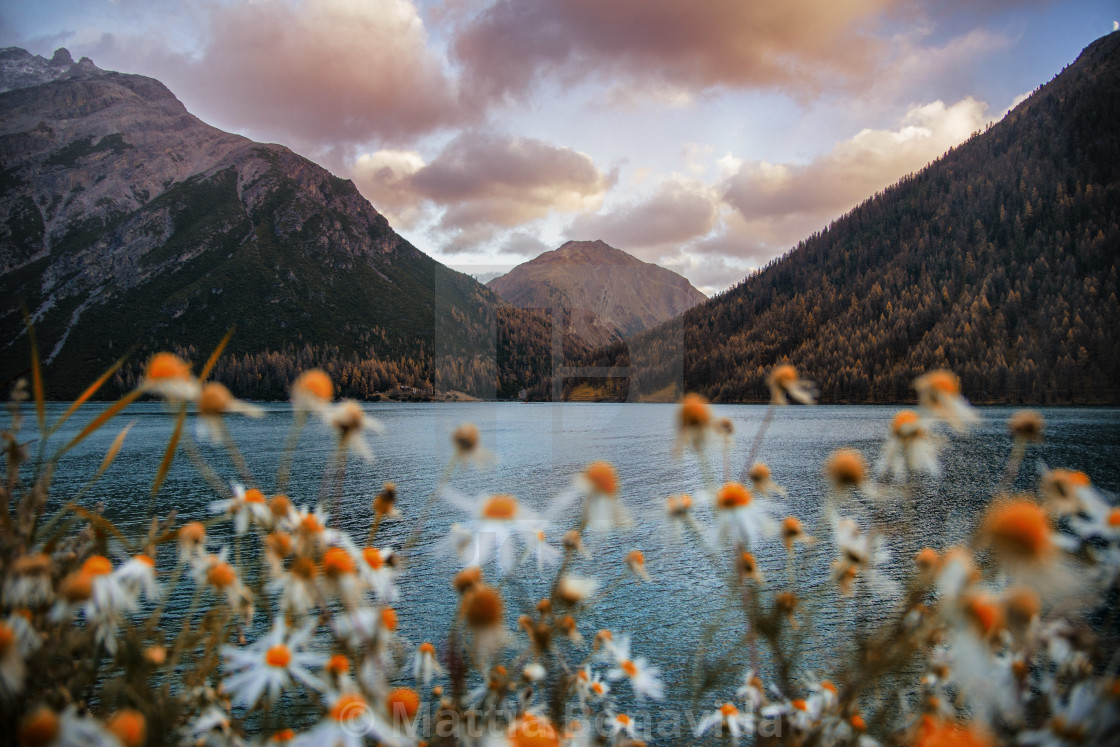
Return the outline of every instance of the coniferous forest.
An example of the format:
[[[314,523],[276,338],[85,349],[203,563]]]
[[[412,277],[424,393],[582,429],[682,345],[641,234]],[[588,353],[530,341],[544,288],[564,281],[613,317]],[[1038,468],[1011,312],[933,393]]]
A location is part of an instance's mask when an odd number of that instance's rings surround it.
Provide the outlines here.
[[[757,401],[766,395],[765,374],[775,363],[788,360],[819,385],[822,402],[896,402],[912,398],[911,383],[918,374],[940,366],[955,370],[973,401],[997,403],[1118,403],[1120,393],[1120,171],[1120,38],[1114,34],[1095,43],[1074,63],[1000,121],[920,171],[870,199],[728,291],[686,313],[683,327],[668,325],[591,354],[584,365],[630,367],[632,349],[642,353],[627,379],[569,381],[566,389],[595,384],[604,397],[640,399],[671,386],[699,392],[718,402]]]

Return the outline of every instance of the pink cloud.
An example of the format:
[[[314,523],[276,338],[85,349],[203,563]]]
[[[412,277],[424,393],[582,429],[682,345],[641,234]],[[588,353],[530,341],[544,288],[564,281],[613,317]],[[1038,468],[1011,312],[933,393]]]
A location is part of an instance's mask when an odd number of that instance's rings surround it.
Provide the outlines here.
[[[882,44],[870,34],[895,0],[854,0],[840,3],[829,0],[788,0],[781,2],[643,0],[499,0],[461,27],[453,51],[464,68],[467,89],[488,100],[522,97],[540,77],[553,75],[568,80],[607,72],[646,84],[700,90],[716,87],[780,87],[810,94],[829,82],[847,80],[873,69]]]

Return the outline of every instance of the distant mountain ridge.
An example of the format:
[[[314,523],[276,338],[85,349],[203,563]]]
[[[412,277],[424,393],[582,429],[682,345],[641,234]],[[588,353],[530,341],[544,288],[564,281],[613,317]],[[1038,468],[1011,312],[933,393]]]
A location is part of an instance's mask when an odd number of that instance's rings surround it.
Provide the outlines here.
[[[961,376],[964,393],[975,401],[999,403],[1120,403],[1120,97],[1120,31],[1088,46],[1077,60],[999,121],[920,171],[870,199],[728,291],[687,312],[682,319],[595,352],[580,363],[592,367],[625,367],[642,360],[626,381],[569,381],[566,388],[598,385],[614,397],[635,400],[674,383],[722,402],[766,401],[765,375],[775,363],[789,361],[818,383],[824,402],[912,402],[912,380],[927,370],[948,366]]]
[[[214,128],[193,117],[164,85],[155,79],[100,70],[87,60],[74,64],[62,49],[50,61],[9,49],[0,54],[0,81],[11,89],[0,94],[0,294],[0,382],[26,366],[25,336],[17,299],[25,300],[38,333],[53,396],[71,396],[130,347],[138,346],[132,361],[113,381],[118,389],[133,385],[142,357],[155,348],[178,346],[203,357],[234,322],[239,330],[218,372],[249,396],[283,396],[295,363],[334,367],[347,393],[363,397],[395,385],[513,395],[526,386],[547,390],[552,338],[545,315],[512,309],[473,279],[442,266],[400,237],[353,185],[279,145],[261,144]],[[510,348],[495,352],[495,338]],[[565,339],[570,353],[580,345]]]
[[[514,268],[508,273],[492,280],[487,285],[507,301],[522,308],[562,309],[567,311],[567,330],[595,346],[624,338],[672,318],[707,299],[681,276],[665,268],[643,261],[600,240],[590,241],[570,241]]]

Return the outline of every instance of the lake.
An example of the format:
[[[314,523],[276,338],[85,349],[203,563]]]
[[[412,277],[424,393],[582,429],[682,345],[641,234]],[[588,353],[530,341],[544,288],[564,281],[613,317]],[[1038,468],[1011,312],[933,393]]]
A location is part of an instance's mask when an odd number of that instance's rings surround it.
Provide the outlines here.
[[[383,527],[377,545],[401,546],[452,453],[449,435],[459,423],[474,422],[497,460],[488,468],[456,471],[450,485],[466,496],[508,492],[543,515],[581,469],[594,460],[607,459],[618,468],[622,500],[636,519],[633,528],[590,536],[591,559],[578,561],[572,572],[597,578],[611,591],[581,616],[580,631],[589,640],[600,627],[634,636],[633,652],[661,667],[669,699],[651,710],[649,718],[689,706],[693,657],[705,622],[719,619],[726,595],[708,557],[691,542],[675,542],[667,530],[663,507],[669,494],[701,490],[702,471],[693,457],[674,458],[676,405],[472,403],[424,404],[377,403],[364,406],[384,427],[384,434],[369,438],[376,462],[349,460],[333,523],[362,543],[370,526],[370,501],[387,479],[396,482],[403,520]],[[837,447],[857,447],[874,463],[895,408],[878,406],[816,406],[779,409],[758,454],[789,493],[779,517],[794,513],[822,542],[806,549],[797,574],[799,595],[818,599],[813,617],[816,634],[806,640],[802,670],[822,672],[845,653],[846,632],[860,615],[875,616],[876,610],[836,596],[827,577],[834,552],[823,517],[821,463]],[[1013,408],[984,407],[982,424],[966,436],[950,434],[943,454],[944,478],[938,483],[920,480],[914,491],[915,511],[887,510],[900,529],[891,537],[888,575],[899,576],[921,546],[945,547],[965,540],[1001,475],[1011,446],[1005,424]],[[73,495],[98,466],[114,436],[125,423],[135,422],[119,458],[83,503],[104,502],[107,515],[132,537],[147,528],[151,483],[175,418],[156,402],[135,405],[68,455],[55,475],[54,500]],[[1045,443],[1030,447],[1016,487],[1030,489],[1042,464],[1084,470],[1105,493],[1120,491],[1120,410],[1099,408],[1042,408],[1047,424]],[[447,584],[459,565],[446,540],[450,524],[469,517],[441,500],[433,512],[401,578],[400,633],[412,643],[444,641],[457,603]],[[287,404],[266,404],[264,418],[230,420],[232,434],[265,493],[275,492],[275,473],[293,417]],[[304,430],[296,453],[290,495],[297,506],[312,506],[323,489],[323,469],[334,448],[332,432],[315,421]],[[162,516],[175,509],[183,521],[209,517],[207,505],[217,498],[181,450],[154,507]],[[713,413],[730,418],[736,427],[730,460],[734,475],[741,474],[747,450],[767,408],[760,406],[716,405]],[[528,564],[505,585],[510,623],[548,593],[552,577]],[[757,551],[765,574],[774,580],[784,577],[785,550],[773,539]],[[643,550],[654,583],[639,583],[626,571],[623,556],[634,548]],[[714,638],[722,654],[742,633],[741,616],[728,615]],[[51,441],[60,446],[104,406],[87,404]],[[199,445],[224,480],[236,479],[236,470],[218,447]],[[561,518],[546,534],[553,544],[577,521],[574,515]],[[702,709],[734,695],[734,683],[702,698]],[[746,669],[747,654],[741,651],[731,683]],[[619,686],[623,707],[632,707],[626,686]],[[25,438],[34,428],[33,410],[26,422]],[[50,420],[65,408],[50,404]]]

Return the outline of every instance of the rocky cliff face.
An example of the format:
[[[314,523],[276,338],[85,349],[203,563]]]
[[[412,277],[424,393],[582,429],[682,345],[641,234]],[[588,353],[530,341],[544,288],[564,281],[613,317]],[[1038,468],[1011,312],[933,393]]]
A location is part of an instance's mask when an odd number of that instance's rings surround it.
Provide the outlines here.
[[[471,279],[443,267],[398,236],[352,185],[281,146],[260,144],[213,128],[191,115],[166,87],[154,79],[99,70],[88,59],[75,64],[63,49],[49,61],[8,48],[0,56],[0,173],[0,359],[0,381],[18,370],[25,360],[20,302],[25,303],[37,328],[44,358],[53,365],[55,382],[88,380],[129,345],[148,349],[173,343],[212,346],[234,320],[240,326],[234,350],[276,348],[305,341],[351,349],[363,329],[381,328],[379,349],[363,352],[385,357],[431,355],[438,315],[469,321],[487,313],[493,295]]]
[[[516,267],[508,273],[491,281],[487,285],[511,303],[522,308],[562,309],[567,313],[570,331],[593,345],[602,345],[652,327],[680,314],[707,299],[685,279],[667,269],[642,261],[599,240],[593,241],[569,241],[559,248]]]

